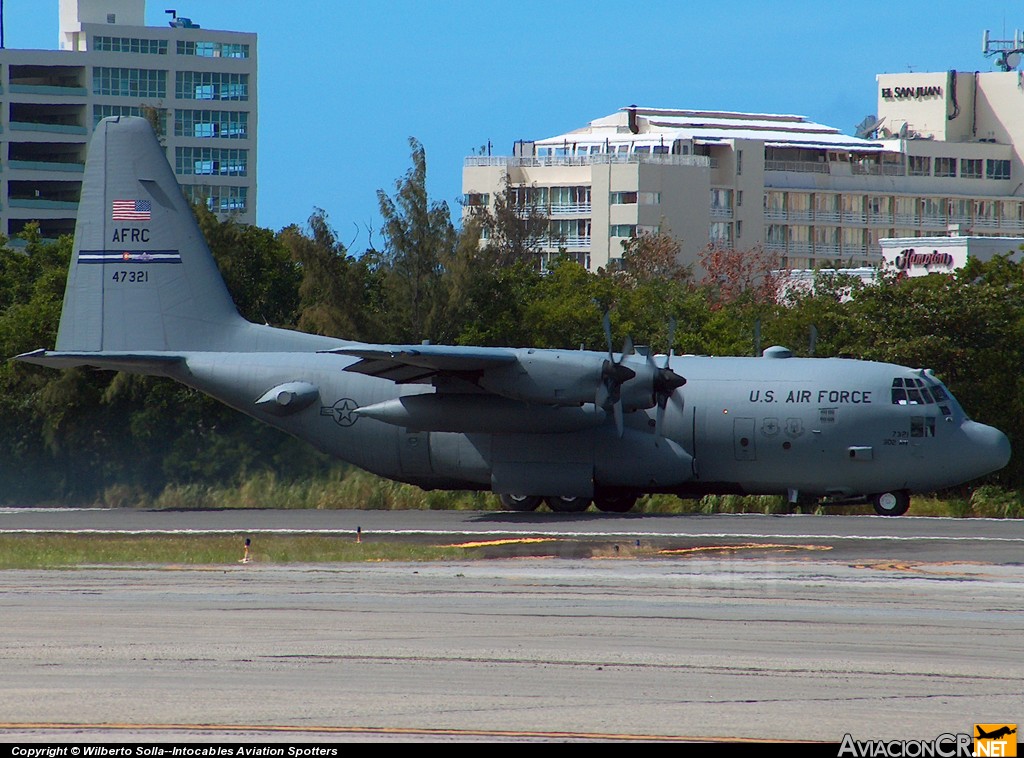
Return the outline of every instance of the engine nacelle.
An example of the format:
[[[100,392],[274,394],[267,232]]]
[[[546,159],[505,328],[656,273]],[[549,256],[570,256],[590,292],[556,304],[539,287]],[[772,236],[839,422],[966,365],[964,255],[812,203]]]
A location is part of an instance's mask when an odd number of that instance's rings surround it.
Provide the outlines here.
[[[541,350],[528,349],[517,351],[517,362],[507,365],[489,369],[483,372],[477,383],[484,389],[497,395],[539,405],[578,405],[594,402],[597,391],[602,382],[602,369],[605,358],[592,352]]]

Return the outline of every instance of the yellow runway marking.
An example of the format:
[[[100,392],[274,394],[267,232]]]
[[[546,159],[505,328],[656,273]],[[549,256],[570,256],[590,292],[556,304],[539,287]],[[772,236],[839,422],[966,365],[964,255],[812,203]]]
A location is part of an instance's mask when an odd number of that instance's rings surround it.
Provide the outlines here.
[[[55,723],[0,723],[0,731],[59,731],[73,730],[96,731],[213,731],[230,733],[253,732],[287,733],[359,734],[409,736],[441,736],[501,738],[527,738],[627,741],[651,741],[748,743],[809,744],[805,741],[735,737],[574,732],[564,731],[534,731],[395,727],[298,726],[294,725],[190,724],[105,723],[95,724],[53,722]]]
[[[832,546],[815,545],[774,544],[769,543],[746,543],[734,545],[706,546],[688,548],[659,550],[660,555],[677,555],[708,552],[729,552],[743,550],[793,550],[816,551],[826,551],[831,550]]]
[[[962,571],[953,572],[940,570],[945,567],[986,566],[992,565],[982,562],[975,562],[961,561],[921,562],[878,561],[871,563],[863,563],[851,564],[852,568],[872,569],[880,571],[901,572],[944,577],[960,576],[973,578],[994,576],[994,575],[981,572],[973,573]]]
[[[446,547],[461,548],[469,548],[523,544],[533,544],[555,542],[560,541],[555,538],[511,538],[509,539],[500,539],[481,541],[474,541],[449,545]]]

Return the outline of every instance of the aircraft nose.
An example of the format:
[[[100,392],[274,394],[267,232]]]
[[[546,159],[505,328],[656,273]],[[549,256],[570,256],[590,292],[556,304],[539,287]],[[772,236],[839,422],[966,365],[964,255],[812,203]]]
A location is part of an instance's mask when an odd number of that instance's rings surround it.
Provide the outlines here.
[[[1009,441],[1005,434],[993,427],[972,421],[968,421],[963,424],[962,429],[966,437],[966,444],[963,451],[964,461],[972,472],[971,476],[976,477],[999,470],[1006,466],[1010,459],[1011,449]]]

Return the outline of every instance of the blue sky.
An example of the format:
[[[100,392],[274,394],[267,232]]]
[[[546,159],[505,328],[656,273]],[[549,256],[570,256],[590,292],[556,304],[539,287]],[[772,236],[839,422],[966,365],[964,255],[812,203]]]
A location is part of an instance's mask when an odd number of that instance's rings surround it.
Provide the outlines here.
[[[514,140],[552,136],[629,105],[801,114],[849,133],[876,106],[875,74],[900,71],[993,70],[993,63],[981,55],[982,32],[988,28],[998,38],[1024,26],[1024,6],[1018,1],[844,2],[718,0],[701,3],[654,0],[633,4],[596,0],[534,1],[380,0],[374,3],[301,0],[256,3],[251,0],[148,0],[147,24],[164,25],[168,7],[208,28],[254,32],[259,35],[258,224],[275,229],[306,220],[315,206],[324,208],[342,240],[361,253],[370,240],[381,245],[376,190],[390,191],[409,167],[408,137],[417,137],[426,148],[430,197],[448,202],[457,218],[463,158],[490,140],[494,154],[509,154]],[[58,0],[4,0],[5,43],[8,48],[57,49]]]

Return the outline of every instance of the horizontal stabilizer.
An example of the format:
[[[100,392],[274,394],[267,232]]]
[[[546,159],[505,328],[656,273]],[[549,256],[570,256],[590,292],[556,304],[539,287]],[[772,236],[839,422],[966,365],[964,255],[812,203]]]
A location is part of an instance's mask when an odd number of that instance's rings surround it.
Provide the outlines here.
[[[514,349],[431,345],[404,346],[400,345],[360,345],[325,351],[330,353],[355,357],[362,359],[343,370],[386,379],[399,383],[417,382],[438,374],[454,374],[483,371],[517,362],[517,355]]]
[[[51,368],[60,369],[83,367],[152,375],[163,375],[168,373],[177,365],[183,363],[185,359],[183,355],[155,352],[118,352],[114,351],[92,352],[70,352],[37,350],[16,356],[16,360]]]

